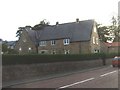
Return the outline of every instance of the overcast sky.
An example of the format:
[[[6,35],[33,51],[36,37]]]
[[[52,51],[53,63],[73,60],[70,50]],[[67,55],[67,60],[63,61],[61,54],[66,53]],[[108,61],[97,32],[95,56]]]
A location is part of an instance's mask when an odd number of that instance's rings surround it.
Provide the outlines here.
[[[106,25],[110,24],[112,16],[115,15],[117,16],[118,6],[118,1],[120,0],[1,0],[0,3],[0,20],[1,24],[0,31],[0,38],[4,39],[2,40],[6,40],[10,41],[13,40],[17,40],[16,36],[16,32],[18,29],[18,27],[23,27],[27,25],[34,26],[34,25],[39,23],[41,20],[46,19],[50,22],[51,25],[54,25],[58,20],[60,24],[61,23],[73,22],[77,19],[75,18],[79,18],[79,20],[84,20],[93,19],[99,23]]]

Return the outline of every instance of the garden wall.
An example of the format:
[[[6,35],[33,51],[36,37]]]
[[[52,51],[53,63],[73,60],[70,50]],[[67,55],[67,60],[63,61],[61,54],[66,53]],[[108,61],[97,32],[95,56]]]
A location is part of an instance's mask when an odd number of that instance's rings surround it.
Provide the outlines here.
[[[4,85],[6,82],[10,82],[18,80],[31,79],[37,77],[42,78],[46,76],[57,74],[69,72],[74,71],[87,69],[100,67],[103,66],[103,62],[102,59],[95,59],[93,60],[86,60],[78,61],[74,61],[66,62],[68,61],[60,62],[45,63],[41,63],[37,64],[38,63],[32,64],[22,64],[18,65],[20,64],[12,65],[3,65],[2,70],[3,70],[2,75],[2,80]],[[107,59],[106,61],[106,65],[110,65],[111,63],[111,59]]]

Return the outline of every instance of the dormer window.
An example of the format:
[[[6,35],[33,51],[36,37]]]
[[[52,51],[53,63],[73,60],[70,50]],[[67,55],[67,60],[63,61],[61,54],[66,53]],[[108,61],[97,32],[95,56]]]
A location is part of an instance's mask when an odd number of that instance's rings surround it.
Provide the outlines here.
[[[56,44],[55,40],[52,40],[51,43],[51,45],[55,45]]]
[[[40,41],[39,46],[46,46],[46,41]]]
[[[69,45],[70,43],[70,39],[64,39],[63,42],[64,45]]]

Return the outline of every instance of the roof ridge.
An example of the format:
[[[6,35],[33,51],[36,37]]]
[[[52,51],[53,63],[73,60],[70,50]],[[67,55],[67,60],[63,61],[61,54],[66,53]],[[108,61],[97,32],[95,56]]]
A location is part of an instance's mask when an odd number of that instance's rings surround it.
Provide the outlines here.
[[[72,22],[63,23],[57,24],[60,25],[71,24],[76,23],[76,21]],[[78,21],[81,22],[90,21],[94,21],[94,19],[90,19],[86,20]],[[52,26],[57,26],[55,25],[49,25]]]

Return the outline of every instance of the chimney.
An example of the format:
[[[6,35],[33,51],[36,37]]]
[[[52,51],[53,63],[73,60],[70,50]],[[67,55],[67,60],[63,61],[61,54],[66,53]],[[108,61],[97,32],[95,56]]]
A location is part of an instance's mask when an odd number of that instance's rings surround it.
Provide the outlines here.
[[[59,24],[59,22],[56,22],[57,27]]]
[[[76,22],[79,23],[79,18],[76,18]]]

